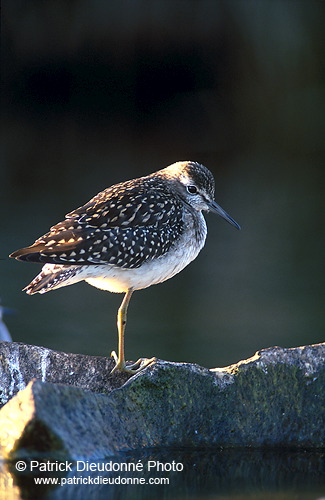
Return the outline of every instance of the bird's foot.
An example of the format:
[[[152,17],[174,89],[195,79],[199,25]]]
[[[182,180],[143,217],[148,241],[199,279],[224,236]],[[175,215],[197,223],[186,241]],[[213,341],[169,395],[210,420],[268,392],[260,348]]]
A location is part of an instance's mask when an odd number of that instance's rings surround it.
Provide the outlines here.
[[[113,357],[116,364],[114,368],[112,369],[111,374],[118,370],[122,372],[133,374],[133,375],[138,373],[144,369],[146,367],[157,360],[157,358],[156,357],[148,358],[139,358],[136,362],[132,364],[127,366],[124,360],[120,360],[117,355],[115,351],[111,351],[111,357]]]
[[[149,365],[157,360],[156,356],[151,358],[140,358],[133,364],[126,367],[124,371],[128,373],[133,373],[133,374],[137,373],[141,371]]]

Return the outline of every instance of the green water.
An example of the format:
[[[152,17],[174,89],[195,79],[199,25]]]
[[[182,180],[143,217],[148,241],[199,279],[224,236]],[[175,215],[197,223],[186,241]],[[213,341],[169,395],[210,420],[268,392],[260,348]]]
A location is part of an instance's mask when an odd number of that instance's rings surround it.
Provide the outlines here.
[[[167,451],[125,454],[110,458],[107,462],[80,461],[72,466],[72,471],[57,473],[42,473],[31,475],[18,474],[14,472],[11,492],[16,491],[16,499],[73,500],[85,499],[92,500],[119,499],[150,500],[148,499],[189,500],[314,500],[324,497],[325,487],[324,452],[318,451],[293,451],[277,450],[273,451],[233,450],[210,451],[207,449],[199,451]],[[47,477],[56,478],[64,484],[61,486],[47,487],[34,484],[35,477]],[[132,467],[128,464],[140,464],[137,471],[123,472],[123,467]],[[145,484],[130,484],[131,481],[139,481],[140,477]],[[15,470],[13,463],[6,472]],[[10,488],[8,488],[6,498],[10,499]],[[73,463],[61,464],[66,468]],[[100,484],[88,484],[96,481]]]
[[[30,0],[22,14],[19,0],[4,1],[5,20],[2,33],[3,65],[3,111],[1,115],[3,147],[0,168],[0,297],[3,305],[16,309],[16,314],[5,318],[14,340],[65,351],[104,355],[117,347],[116,313],[122,297],[79,284],[41,296],[28,296],[20,291],[39,271],[41,266],[9,260],[8,253],[31,243],[71,211],[111,184],[147,174],[179,160],[194,160],[205,164],[216,177],[216,201],[243,227],[240,232],[214,215],[207,214],[208,240],[199,257],[179,275],[166,283],[135,293],[130,305],[126,339],[127,359],[156,356],[167,360],[196,362],[208,367],[227,365],[254,354],[255,350],[274,345],[289,347],[324,341],[324,318],[322,274],[324,233],[320,221],[323,197],[322,83],[321,78],[322,45],[321,2],[188,1],[183,11],[182,3],[156,0],[150,10],[143,3],[125,10],[122,2],[96,2],[96,9],[91,2],[61,2],[53,16],[52,3]]]

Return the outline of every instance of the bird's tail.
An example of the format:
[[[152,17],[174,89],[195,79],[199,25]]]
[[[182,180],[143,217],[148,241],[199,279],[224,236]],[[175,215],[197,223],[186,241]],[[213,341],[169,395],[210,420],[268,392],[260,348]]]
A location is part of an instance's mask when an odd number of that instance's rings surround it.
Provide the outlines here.
[[[43,266],[42,270],[34,279],[30,284],[23,289],[26,293],[31,295],[36,293],[40,293],[42,294],[57,288],[70,285],[79,281],[84,278],[78,277],[79,266],[59,265],[51,264],[47,264]]]

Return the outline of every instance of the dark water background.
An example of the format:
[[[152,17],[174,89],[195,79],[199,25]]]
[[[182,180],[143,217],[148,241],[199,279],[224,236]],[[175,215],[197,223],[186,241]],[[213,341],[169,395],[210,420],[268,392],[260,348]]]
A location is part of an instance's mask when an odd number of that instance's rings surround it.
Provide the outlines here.
[[[3,490],[13,494],[8,500],[85,500],[123,500],[127,498],[134,500],[308,500],[324,500],[324,453],[318,452],[279,450],[225,450],[209,450],[183,451],[177,450],[161,451],[157,450],[139,453],[126,453],[116,457],[112,457],[106,462],[107,467],[114,468],[114,472],[99,469],[106,463],[88,460],[88,464],[80,461],[80,465],[75,464],[71,472],[27,474],[16,472],[14,464],[7,465],[4,469],[3,481],[0,485],[0,496],[2,485],[8,487]],[[64,478],[71,483],[60,486],[35,486],[34,477]],[[143,472],[119,472],[118,467],[129,463],[134,464],[143,463]],[[126,483],[128,478],[144,478],[147,484],[134,484]],[[108,481],[119,481],[118,484],[102,484],[103,477]],[[90,464],[97,469],[89,472],[85,467]],[[163,484],[149,484],[150,480],[160,480]],[[97,484],[89,484],[89,478],[102,482]],[[77,484],[83,479],[88,484]]]
[[[209,367],[230,364],[253,354],[257,349],[274,345],[287,347],[323,341],[322,264],[321,252],[324,236],[321,211],[323,170],[322,157],[321,2],[240,1],[136,2],[42,2],[3,1],[2,28],[3,152],[0,177],[1,199],[0,295],[2,303],[17,310],[5,319],[15,340],[57,349],[99,355],[108,354],[116,344],[115,314],[123,296],[102,292],[84,283],[32,298],[19,291],[38,273],[40,265],[19,263],[6,257],[11,251],[31,243],[72,210],[109,185],[154,171],[178,160],[189,159],[201,162],[212,170],[216,179],[216,199],[242,226],[241,233],[214,215],[207,215],[209,230],[207,243],[197,260],[179,275],[165,284],[135,293],[130,306],[126,348],[128,359],[154,355],[167,360],[196,362]]]
[[[207,243],[197,260],[178,276],[161,285],[135,293],[130,306],[125,350],[128,359],[154,355],[167,360],[196,362],[208,367],[223,366],[252,355],[256,350],[273,345],[289,347],[323,341],[324,310],[322,281],[324,236],[322,201],[323,165],[321,44],[323,3],[319,1],[163,1],[35,1],[4,0],[2,4],[2,130],[3,143],[0,173],[1,238],[0,243],[0,296],[3,304],[17,310],[5,319],[15,341],[41,345],[60,350],[106,356],[117,343],[115,318],[122,296],[103,292],[83,283],[47,294],[30,297],[20,291],[37,273],[40,266],[8,260],[8,253],[31,243],[66,214],[112,183],[147,174],[179,160],[197,160],[211,169],[216,179],[216,201],[242,225],[241,233],[213,215],[207,215],[209,231]],[[228,493],[244,498],[235,492],[236,474],[228,482]],[[231,498],[225,494],[208,498]],[[292,488],[289,477],[285,488]]]

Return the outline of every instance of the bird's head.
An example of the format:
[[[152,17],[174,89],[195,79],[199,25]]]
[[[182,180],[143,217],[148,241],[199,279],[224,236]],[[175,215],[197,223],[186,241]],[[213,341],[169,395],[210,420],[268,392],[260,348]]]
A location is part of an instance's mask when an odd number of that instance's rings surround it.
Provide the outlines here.
[[[240,228],[237,222],[233,219],[214,201],[215,187],[215,182],[212,173],[204,166],[196,162],[186,161],[181,161],[173,164],[161,171],[165,176],[170,178],[173,182],[173,188],[185,204],[198,211],[207,211],[217,214],[239,230]]]

